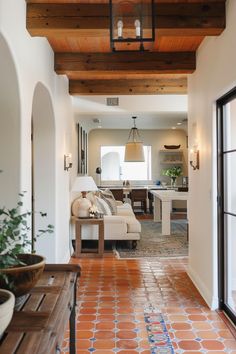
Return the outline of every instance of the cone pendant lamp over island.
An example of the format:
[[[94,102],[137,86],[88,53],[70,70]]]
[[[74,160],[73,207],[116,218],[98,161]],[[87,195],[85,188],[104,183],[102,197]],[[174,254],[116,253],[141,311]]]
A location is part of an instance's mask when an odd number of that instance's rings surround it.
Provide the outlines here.
[[[134,125],[131,129],[129,134],[128,141],[125,146],[125,156],[124,161],[127,162],[143,162],[145,161],[144,154],[143,143],[140,136],[139,132],[136,126],[135,121],[136,117],[131,117],[134,121]]]

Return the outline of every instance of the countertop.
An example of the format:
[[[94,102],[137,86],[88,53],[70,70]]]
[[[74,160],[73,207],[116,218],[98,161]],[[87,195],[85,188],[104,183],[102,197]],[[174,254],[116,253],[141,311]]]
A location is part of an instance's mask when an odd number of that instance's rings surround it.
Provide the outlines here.
[[[177,186],[174,188],[169,185],[165,186],[165,187],[157,185],[135,185],[131,184],[130,186],[116,185],[106,185],[98,186],[98,188],[107,188],[112,190],[113,189],[140,189],[157,190],[175,189],[177,189],[178,187],[182,187],[182,185]]]
[[[168,188],[169,187],[164,187],[156,185],[135,185],[131,184],[130,186],[116,185],[109,185],[99,186],[99,188],[103,188],[116,189],[133,189],[131,188],[140,189],[157,189],[164,190]]]

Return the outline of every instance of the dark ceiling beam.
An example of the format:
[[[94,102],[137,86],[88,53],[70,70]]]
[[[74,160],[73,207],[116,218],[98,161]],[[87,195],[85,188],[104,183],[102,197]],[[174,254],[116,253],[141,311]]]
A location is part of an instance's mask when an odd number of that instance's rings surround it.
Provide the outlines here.
[[[49,35],[49,34],[66,35],[66,31],[72,35],[88,35],[95,36],[108,34],[109,30],[109,8],[108,4],[95,4],[57,3],[45,3],[27,3],[27,28],[32,35],[38,36]],[[204,36],[211,35],[218,35],[225,29],[225,1],[211,1],[207,0],[202,3],[188,3],[184,2],[180,3],[173,2],[169,3],[157,3],[155,7],[156,15],[156,29],[162,33],[166,33],[170,35],[177,35],[185,33],[185,35],[200,35]]]
[[[70,80],[69,85],[69,90],[70,94],[75,95],[105,95],[109,94],[116,95],[136,95],[169,94],[187,94],[187,79],[183,78],[181,79],[173,79],[141,80],[75,80]]]
[[[114,72],[134,74],[136,73],[141,74],[176,73],[192,73],[196,67],[196,57],[195,52],[114,52],[108,53],[55,53],[55,71],[60,74],[66,74],[68,71],[76,73],[77,75],[81,72],[94,73],[98,72],[106,74]]]

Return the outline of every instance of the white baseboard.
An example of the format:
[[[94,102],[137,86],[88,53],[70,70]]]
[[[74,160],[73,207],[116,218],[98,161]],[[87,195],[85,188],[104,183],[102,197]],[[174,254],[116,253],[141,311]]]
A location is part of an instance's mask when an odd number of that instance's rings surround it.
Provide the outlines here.
[[[209,291],[204,284],[201,279],[195,271],[189,266],[188,269],[187,273],[196,287],[207,304],[211,310],[214,310],[218,308],[219,307],[219,303],[218,298],[214,297]]]

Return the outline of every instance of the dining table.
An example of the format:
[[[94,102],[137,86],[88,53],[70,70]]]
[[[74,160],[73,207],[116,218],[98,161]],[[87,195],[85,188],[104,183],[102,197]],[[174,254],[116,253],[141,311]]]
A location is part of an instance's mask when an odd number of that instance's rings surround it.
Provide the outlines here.
[[[150,190],[154,197],[154,221],[159,222],[161,221],[161,231],[162,235],[170,235],[171,233],[171,217],[172,205],[172,201],[179,200],[186,200],[188,204],[188,192],[181,192],[174,190]]]

